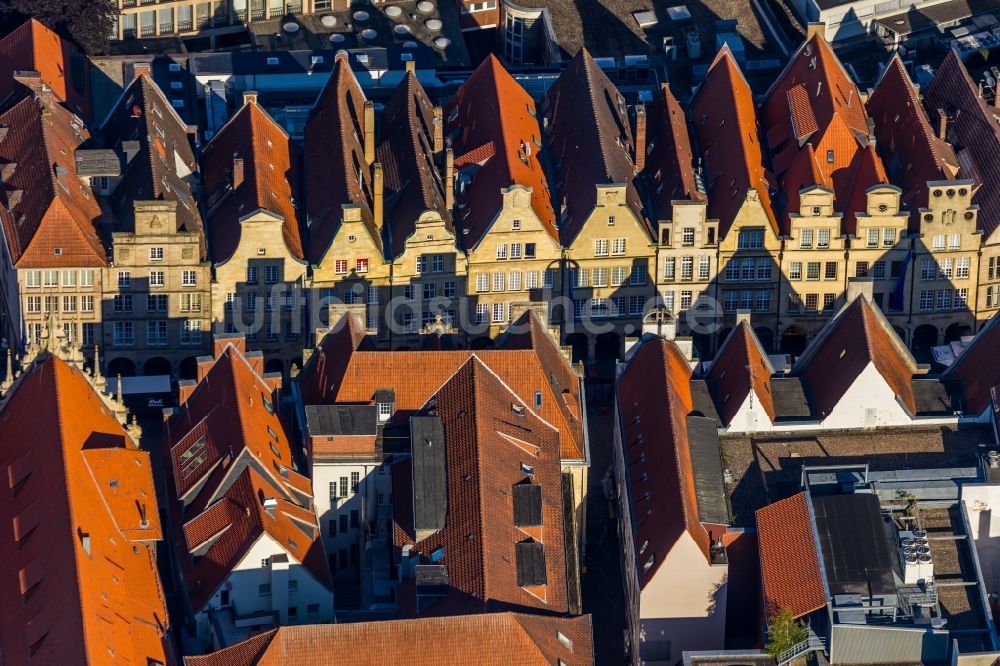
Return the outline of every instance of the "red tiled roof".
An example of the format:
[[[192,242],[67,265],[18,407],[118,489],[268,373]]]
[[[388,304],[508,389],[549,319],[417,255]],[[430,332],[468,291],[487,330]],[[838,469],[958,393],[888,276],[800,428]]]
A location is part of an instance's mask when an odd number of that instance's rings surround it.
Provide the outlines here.
[[[7,528],[0,532],[0,640],[6,665],[128,662],[135,664],[174,662],[167,633],[168,617],[152,549],[140,542],[160,539],[158,512],[148,452],[139,451],[79,370],[51,356],[27,371],[0,410],[0,465],[9,486],[0,505],[0,520]],[[150,524],[140,525],[142,511]]]
[[[825,185],[835,193],[834,209],[844,214],[843,223],[847,232],[854,232],[854,215],[857,211],[857,195],[876,183],[868,180],[873,171],[857,168],[858,153],[870,144],[867,117],[858,89],[829,45],[821,35],[817,34],[803,44],[769,90],[762,106],[762,116],[766,129],[767,142],[775,154],[774,167],[781,188],[785,193],[785,203],[779,205],[778,215],[786,224],[789,214],[797,212],[798,195],[792,191],[803,179],[805,173],[818,169],[823,176],[812,183]],[[817,155],[798,160],[789,157],[797,151],[802,151],[810,144]],[[880,163],[875,171],[882,172]]]
[[[597,204],[597,185],[622,184],[626,185],[626,204],[651,238],[655,236],[645,218],[642,201],[635,182],[634,143],[624,98],[586,50],[582,48],[546,93],[543,109],[548,122],[546,133],[555,171],[557,196],[561,202],[559,225],[563,246],[571,246]]]
[[[902,202],[911,211],[911,229],[919,226],[919,207],[926,206],[928,199],[927,182],[954,178],[959,168],[957,158],[951,145],[937,136],[920,101],[917,89],[911,80],[898,54],[895,54],[866,102],[868,111],[874,121],[874,130],[878,148],[893,182],[903,189]]]
[[[942,376],[942,380],[956,380],[960,382],[966,412],[979,415],[990,405],[990,390],[1000,383],[1000,317],[993,316],[973,339],[969,345]]]
[[[704,172],[708,190],[709,215],[720,220],[720,237],[725,238],[750,190],[755,190],[774,233],[779,234],[779,228],[771,206],[769,174],[765,170],[756,111],[751,91],[728,46],[723,46],[710,67],[692,102],[695,130],[704,159]]]
[[[282,498],[273,481],[264,477],[252,466],[247,466],[216,501],[203,511],[190,517],[177,532],[178,556],[192,606],[197,612],[204,606],[262,535],[267,534],[319,582],[332,590],[332,584],[316,516],[311,510]],[[264,507],[264,501],[274,499],[274,507]]]
[[[403,512],[394,516],[396,546],[410,545],[430,564],[431,554],[443,547],[443,556],[433,561],[448,568],[449,597],[427,609],[417,610],[413,586],[400,587],[400,615],[423,613],[438,615],[516,607],[565,613],[569,610],[558,432],[535,413],[495,373],[476,357],[470,357],[433,395],[425,412],[439,416],[444,426],[447,498],[444,528],[417,542],[411,520]],[[515,543],[531,540],[544,544],[546,582],[541,591],[518,586]],[[513,486],[526,482],[540,485],[542,498],[542,528],[521,528],[514,524]],[[410,476],[394,471],[394,505],[412,503],[413,491],[399,492]],[[523,408],[523,415],[514,414],[513,405]],[[533,473],[527,474],[524,466],[533,467]]]
[[[0,102],[14,90],[13,71],[38,71],[43,81],[60,100],[65,102],[70,110],[86,121],[91,120],[90,85],[88,73],[89,64],[82,53],[71,43],[64,39],[35,19],[29,19],[0,39]],[[81,79],[73,80],[73,71],[78,71]]]
[[[741,321],[726,339],[713,361],[707,376],[716,394],[719,414],[726,426],[730,424],[752,389],[757,399],[773,423],[776,417],[770,383],[770,378],[773,371],[757,337],[748,323]]]
[[[238,248],[241,232],[240,219],[260,209],[282,217],[284,242],[294,257],[304,259],[303,247],[296,203],[300,171],[300,153],[281,126],[276,122],[255,101],[244,105],[211,140],[204,150],[202,159],[204,186],[209,205],[212,252],[217,265],[226,262]],[[234,158],[243,159],[243,182],[232,190]]]
[[[274,407],[279,400],[238,349],[227,345],[179,411],[166,423],[165,440],[169,451],[168,479],[174,492],[174,527],[179,556],[193,607],[200,610],[256,540],[265,532],[277,541],[319,581],[330,586],[330,577],[315,516],[309,508],[312,496],[311,481],[293,470],[289,438]],[[276,502],[273,516],[262,505],[264,498],[273,498]],[[201,554],[196,558],[189,554],[197,550]]]
[[[18,92],[24,96],[0,116],[0,125],[8,130],[0,142],[0,164],[9,170],[0,189],[0,219],[13,263],[19,268],[102,266],[106,264],[106,254],[95,225],[101,217],[101,209],[90,187],[82,183],[76,173],[74,151],[91,136],[65,107],[45,99],[20,85]]]
[[[139,142],[139,150],[124,168],[122,178],[111,197],[111,203],[115,216],[115,231],[132,231],[134,227],[134,202],[144,200],[163,200],[177,202],[177,231],[199,233],[202,258],[208,257],[204,227],[197,201],[193,195],[192,185],[198,166],[190,134],[185,123],[150,76],[143,74],[133,80],[122,93],[101,128],[102,139],[106,147],[117,147],[121,141],[133,139]]]
[[[989,105],[979,94],[977,85],[972,79],[957,52],[951,49],[936,71],[931,82],[924,91],[923,99],[925,108],[935,118],[939,108],[947,114],[949,125],[949,136],[963,170],[963,177],[974,179],[978,188],[972,200],[981,207],[978,216],[979,226],[988,242],[1000,224],[1000,110]]]
[[[758,510],[756,516],[765,619],[769,619],[781,609],[789,609],[795,617],[801,617],[825,606],[826,598],[806,493],[801,492],[791,497],[779,501]]]
[[[357,349],[362,337],[354,322],[339,324],[323,340],[298,377],[305,404],[336,403],[372,404],[375,390],[382,387],[395,389],[395,410],[404,414],[413,413],[422,408],[431,395],[472,356],[476,356],[501,377],[525,403],[534,405],[536,392],[542,392],[541,416],[561,432],[561,455],[564,460],[583,460],[585,453],[581,410],[583,403],[578,377],[550,337],[536,320],[530,347],[526,347],[523,336],[512,338],[500,349],[482,350],[361,351]],[[531,312],[516,323],[521,324],[536,316]]]
[[[494,56],[489,55],[456,92],[444,109],[446,136],[456,132],[453,147],[457,163],[469,151],[477,151],[477,162],[490,153],[481,147],[493,144],[493,155],[475,169],[457,170],[456,177],[467,177],[471,179],[457,198],[456,225],[461,231],[461,243],[466,250],[476,247],[498,214],[502,203],[501,189],[517,184],[531,189],[531,206],[544,227],[558,243],[559,235],[546,177],[541,161],[541,130],[537,121],[535,103],[525,90],[515,81]],[[531,154],[525,157],[523,148],[527,148]]]
[[[706,197],[698,188],[695,176],[693,152],[684,111],[676,100],[667,84],[663,84],[659,93],[648,106],[647,117],[647,153],[644,171],[648,177],[659,219],[672,219],[672,200],[704,201]]]
[[[857,213],[864,213],[867,209],[867,191],[873,187],[886,184],[888,180],[881,160],[878,155],[874,146],[870,144],[858,150],[851,168],[851,184],[846,203],[843,208],[843,227],[846,234],[856,235]]]
[[[829,415],[857,378],[869,364],[873,364],[895,395],[905,406],[911,415],[917,412],[911,381],[916,368],[914,360],[879,310],[862,296],[855,299],[829,321],[796,364],[792,371],[804,377],[807,383],[807,393],[814,412],[821,420]]]
[[[377,159],[383,167],[385,200],[388,204],[384,224],[388,244],[387,257],[398,257],[405,250],[405,240],[415,232],[417,218],[426,211],[436,211],[450,226],[450,211],[446,210],[441,176],[434,162],[434,107],[413,72],[408,72],[386,104],[382,117],[381,129],[383,138],[377,149]]]
[[[361,207],[361,217],[377,248],[382,248],[381,230],[376,227],[372,214],[373,190],[371,166],[366,163],[364,148],[365,96],[352,71],[347,54],[339,54],[330,78],[321,93],[306,125],[304,143],[307,221],[309,232],[309,260],[317,265],[329,249],[341,222],[343,205],[352,204]]]
[[[342,666],[367,666],[371,664],[419,664],[425,666],[449,666],[453,664],[547,666],[558,662],[570,666],[590,666],[594,661],[591,620],[590,615],[571,618],[506,612],[450,617],[282,627],[268,631],[225,649],[206,655],[185,658],[185,666],[318,666],[329,663],[329,655],[337,654],[336,662]],[[569,645],[559,640],[559,634],[567,638]]]
[[[819,165],[818,160],[812,145],[807,143],[802,150],[786,151],[783,155],[791,158],[791,164],[783,171],[782,186],[786,201],[785,210],[790,214],[800,212],[801,191],[813,187],[820,187],[831,192],[824,174]],[[782,216],[780,220],[783,227],[783,233],[788,233],[790,225],[788,216]]]
[[[686,417],[693,409],[690,390],[691,368],[674,343],[659,338],[642,343],[617,382],[617,404],[630,486],[628,491],[633,503],[633,532],[640,587],[644,587],[653,577],[679,538],[687,531],[706,559],[710,558],[711,540],[699,517],[691,453],[688,442]],[[650,558],[653,564],[648,568],[644,565]]]

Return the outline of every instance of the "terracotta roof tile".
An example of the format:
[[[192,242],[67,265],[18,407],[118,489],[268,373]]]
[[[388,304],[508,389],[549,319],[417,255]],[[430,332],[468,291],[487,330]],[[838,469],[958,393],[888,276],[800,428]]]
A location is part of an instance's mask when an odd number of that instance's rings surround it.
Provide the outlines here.
[[[25,373],[0,411],[0,470],[15,483],[0,505],[0,521],[15,528],[0,532],[0,626],[5,664],[104,662],[111,660],[139,664],[153,662],[172,663],[165,598],[161,588],[153,552],[141,542],[158,539],[157,507],[148,455],[135,446],[80,371],[51,356]],[[151,524],[145,530],[139,526],[138,516],[143,509]]]
[[[846,204],[843,208],[843,227],[846,234],[856,235],[857,213],[864,213],[867,209],[867,193],[870,188],[889,183],[882,161],[878,155],[874,146],[869,144],[858,151],[850,168],[851,177]]]
[[[472,612],[509,607],[532,608],[563,613],[568,611],[568,596],[558,432],[529,408],[495,373],[476,357],[470,357],[435,394],[421,413],[439,416],[444,426],[447,491],[447,509],[444,528],[417,542],[412,522],[402,523],[403,513],[395,516],[397,546],[411,543],[427,564],[433,562],[447,567],[451,597],[425,610],[417,610],[415,597],[407,597],[407,588],[400,588],[400,615]],[[546,582],[541,592],[534,593],[518,585],[515,543],[531,540],[544,544]],[[533,531],[515,526],[512,486],[530,482],[541,486],[541,530]],[[399,493],[396,488],[405,486],[409,476],[394,471],[394,504],[413,502],[413,491]],[[430,555],[442,547],[444,555],[433,561]],[[517,404],[524,412],[516,415],[512,406]]]
[[[791,610],[795,617],[801,617],[826,605],[826,598],[806,493],[801,492],[791,497],[777,502],[758,510],[756,514],[763,599],[766,620],[784,608]]]
[[[902,203],[911,211],[911,226],[915,228],[919,221],[919,208],[928,202],[928,181],[947,180],[955,177],[959,169],[957,158],[951,145],[937,136],[920,101],[919,94],[897,53],[888,64],[867,102],[867,108],[873,120],[877,145],[892,181],[903,189]]]
[[[807,384],[807,394],[814,413],[821,419],[828,416],[864,369],[870,364],[874,365],[895,395],[913,416],[917,413],[916,402],[911,383],[916,368],[914,360],[878,309],[862,295],[844,307],[834,318],[830,320],[793,367],[793,372],[803,377]]]
[[[91,120],[91,108],[88,65],[84,55],[70,42],[64,39],[35,19],[29,19],[0,39],[0,102],[14,90],[13,71],[38,71],[41,79],[68,108],[86,121]],[[72,78],[75,71],[80,75],[77,79]]]
[[[939,108],[947,115],[950,129],[948,135],[955,150],[965,178],[973,178],[978,188],[972,201],[980,206],[978,220],[980,228],[989,242],[993,242],[992,236],[1000,225],[1000,128],[1000,110],[989,105],[979,94],[977,85],[973,80],[958,54],[953,50],[945,57],[923,95],[924,106],[933,118],[937,117]]]
[[[764,166],[756,110],[751,90],[728,46],[723,46],[710,67],[692,102],[695,130],[705,163],[704,170],[708,193],[709,216],[720,220],[720,237],[725,238],[748,193],[753,190],[760,201],[774,233],[779,234],[779,228],[771,207],[770,188],[770,177]]]
[[[306,126],[304,143],[307,223],[309,231],[309,260],[318,265],[329,248],[342,221],[342,205],[351,204],[360,206],[362,219],[378,248],[382,248],[381,230],[376,227],[372,214],[373,190],[371,167],[366,163],[364,148],[365,96],[352,71],[347,55],[339,53],[330,78],[321,92]]]
[[[756,397],[773,423],[776,417],[770,379],[773,371],[760,343],[750,325],[745,322],[740,322],[726,339],[717,353],[708,373],[707,378],[713,388],[719,413],[725,426],[730,424],[752,389]]]
[[[366,666],[370,664],[421,664],[427,666],[449,666],[456,663],[505,666],[547,666],[558,662],[570,666],[592,665],[594,658],[590,616],[563,618],[506,612],[501,613],[435,618],[284,627],[269,631],[230,647],[208,655],[185,658],[186,666],[279,666],[292,663],[302,666],[319,666],[328,662],[330,654],[337,654],[337,663],[343,666]],[[569,645],[559,640],[559,634],[567,638]]]
[[[91,136],[67,109],[36,94],[24,86],[19,86],[20,99],[0,115],[0,125],[7,128],[6,135],[0,141],[0,162],[13,171],[6,175],[0,194],[0,221],[14,262],[19,268],[85,266],[99,267],[106,263],[105,251],[96,227],[102,211],[89,186],[82,184],[76,173],[74,151]]]
[[[818,168],[822,175],[814,184],[822,184],[834,192],[834,209],[844,214],[843,223],[846,232],[854,232],[854,214],[865,207],[857,208],[857,196],[876,183],[870,180],[873,174],[883,172],[879,158],[874,153],[863,159],[879,162],[877,168],[868,170],[858,168],[858,155],[870,145],[867,116],[858,89],[829,45],[822,36],[816,35],[801,46],[769,90],[762,106],[762,116],[770,149],[780,155],[793,154],[810,144],[818,155],[799,160],[786,157],[774,161],[775,174],[785,195],[778,203],[778,215],[786,224],[789,214],[797,212],[798,195],[792,191],[803,179],[804,172]],[[887,182],[883,173],[881,182]],[[812,162],[808,168],[803,165]]]
[[[434,161],[434,107],[414,73],[408,72],[386,104],[382,117],[381,131],[383,138],[377,149],[376,155],[383,168],[386,209],[384,228],[387,241],[387,257],[398,257],[405,250],[405,240],[415,232],[417,218],[427,210],[438,212],[450,226],[450,211],[446,210],[442,180]]]
[[[643,205],[635,180],[634,145],[625,99],[596,63],[587,50],[582,49],[546,93],[543,109],[547,122],[546,137],[552,160],[555,165],[556,195],[560,203],[560,232],[564,246],[571,246],[598,202],[596,185],[621,184],[626,185],[626,203],[651,238],[655,236],[644,216]]]
[[[685,531],[689,534],[707,560],[710,556],[711,539],[700,521],[691,452],[688,442],[686,418],[693,408],[690,390],[691,368],[675,344],[659,338],[642,343],[617,382],[617,407],[630,483],[629,493],[634,505],[633,529],[640,587],[644,587],[654,576],[674,545]],[[651,559],[651,567],[644,566]]]
[[[275,408],[279,399],[243,355],[234,346],[226,346],[177,414],[167,422],[164,438],[169,452],[168,479],[174,492],[175,543],[193,606],[198,609],[207,601],[257,539],[266,531],[319,581],[330,586],[330,577],[315,516],[309,508],[312,496],[311,481],[292,469],[293,464],[289,438]],[[263,499],[275,499],[273,511],[263,507]],[[199,557],[190,556],[197,549]]]
[[[354,323],[338,325],[323,340],[298,377],[306,404],[353,403],[372,404],[376,388],[390,387],[395,390],[395,409],[402,414],[413,413],[423,407],[428,398],[472,356],[476,356],[495,372],[528,404],[534,405],[536,392],[542,392],[542,406],[538,411],[544,419],[559,429],[561,436],[561,455],[564,460],[584,459],[584,437],[581,414],[582,400],[579,378],[539,322],[535,321],[531,347],[524,348],[523,337],[509,340],[510,347],[491,350],[362,351],[357,349],[361,339]],[[526,314],[523,322],[535,314]]]
[[[295,258],[305,259],[297,205],[301,155],[281,126],[276,122],[255,102],[243,106],[212,139],[204,149],[202,159],[204,185],[209,209],[212,252],[215,263],[222,263],[229,259],[238,246],[241,232],[240,219],[258,210],[265,210],[282,218],[284,243]],[[237,157],[242,160],[243,170],[242,182],[233,189],[234,161]]]
[[[965,411],[974,414],[980,414],[991,404],[990,389],[1000,384],[1000,318],[993,316],[973,339],[970,344],[942,376],[942,380],[956,380],[961,382],[961,389],[964,400]]]
[[[164,200],[177,202],[177,231],[199,233],[202,258],[207,256],[205,234],[198,204],[193,194],[192,185],[198,167],[191,136],[187,131],[187,127],[154,81],[143,73],[128,85],[112,109],[101,128],[102,142],[109,148],[120,147],[121,142],[132,138],[138,142],[139,150],[124,168],[122,177],[111,197],[111,203],[116,219],[115,231],[132,231],[134,227],[134,202],[141,200]]]
[[[647,107],[647,153],[644,171],[649,181],[659,219],[672,219],[672,201],[677,200],[706,201],[705,195],[696,177],[694,157],[685,113],[673,95],[668,85],[663,84],[659,93]]]
[[[531,205],[544,227],[558,243],[559,238],[554,211],[541,158],[541,130],[537,121],[535,103],[525,90],[515,81],[494,56],[489,55],[456,92],[444,109],[446,136],[453,136],[453,147],[457,164],[469,151],[477,151],[477,161],[489,153],[481,148],[488,144],[493,144],[493,155],[474,169],[457,169],[456,177],[470,179],[457,198],[456,225],[461,231],[461,243],[466,250],[477,247],[501,208],[501,189],[517,184],[531,189]],[[531,154],[523,158],[526,147]]]

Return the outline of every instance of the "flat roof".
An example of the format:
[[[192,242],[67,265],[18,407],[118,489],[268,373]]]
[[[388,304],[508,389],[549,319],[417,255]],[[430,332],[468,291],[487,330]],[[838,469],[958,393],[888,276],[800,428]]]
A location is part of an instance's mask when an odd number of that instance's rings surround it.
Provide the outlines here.
[[[444,427],[440,417],[434,416],[416,416],[411,418],[411,453],[412,457],[414,529],[419,531],[424,530],[441,530],[445,525],[445,518],[447,511],[447,470]]]
[[[892,572],[892,561],[887,537],[883,524],[878,496],[870,493],[816,496],[811,497],[825,575],[830,595],[847,594],[859,594],[863,596],[895,594],[896,590]]]
[[[336,436],[375,435],[377,420],[376,407],[369,405],[310,405],[305,407],[305,411],[308,433],[312,436]]]
[[[952,23],[979,14],[999,10],[996,0],[951,0],[941,3],[912,9],[876,19],[877,23],[889,30],[899,35],[906,35],[928,29],[938,28],[940,24]]]

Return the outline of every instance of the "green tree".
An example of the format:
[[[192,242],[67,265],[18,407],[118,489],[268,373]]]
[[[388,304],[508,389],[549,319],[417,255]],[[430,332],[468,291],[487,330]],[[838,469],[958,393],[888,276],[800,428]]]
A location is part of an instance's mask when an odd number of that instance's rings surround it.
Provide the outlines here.
[[[768,640],[765,646],[765,652],[775,658],[786,651],[808,639],[808,630],[805,624],[800,621],[796,620],[791,610],[787,608],[781,608],[771,621],[768,627]]]
[[[74,42],[89,54],[99,53],[107,49],[109,36],[113,30],[118,13],[117,4],[114,0],[0,0],[0,34],[5,34],[28,19],[34,18],[64,37]]]

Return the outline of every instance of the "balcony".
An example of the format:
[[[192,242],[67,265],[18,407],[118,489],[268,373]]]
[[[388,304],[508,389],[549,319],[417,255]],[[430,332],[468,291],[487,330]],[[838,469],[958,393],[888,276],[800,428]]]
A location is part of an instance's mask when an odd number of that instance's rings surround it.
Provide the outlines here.
[[[155,36],[156,32],[156,27],[152,25],[148,26],[144,26],[140,27],[139,32],[140,37],[144,37]]]
[[[187,32],[193,30],[193,22],[190,18],[186,20],[179,20],[177,27],[178,32]]]

